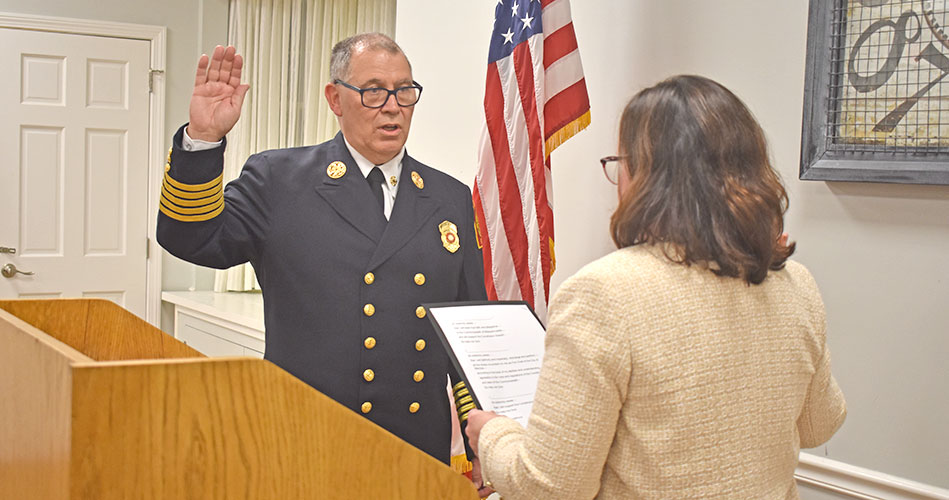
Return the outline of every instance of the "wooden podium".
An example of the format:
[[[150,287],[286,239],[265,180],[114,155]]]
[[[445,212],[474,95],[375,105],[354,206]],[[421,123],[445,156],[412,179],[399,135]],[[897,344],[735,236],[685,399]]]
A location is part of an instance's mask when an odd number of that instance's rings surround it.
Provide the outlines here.
[[[478,499],[477,492],[468,480],[440,462],[351,411],[267,361],[248,358],[207,358],[109,301],[96,299],[0,300],[0,499],[276,499]]]

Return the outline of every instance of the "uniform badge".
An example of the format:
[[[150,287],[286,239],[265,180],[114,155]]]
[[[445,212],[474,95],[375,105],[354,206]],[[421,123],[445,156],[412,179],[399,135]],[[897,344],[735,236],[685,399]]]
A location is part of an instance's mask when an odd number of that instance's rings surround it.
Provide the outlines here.
[[[460,243],[456,225],[448,220],[446,220],[439,224],[439,230],[441,234],[441,238],[443,245],[449,252],[454,253],[460,248]]]
[[[344,175],[345,175],[347,169],[345,164],[340,161],[335,161],[328,165],[327,170],[327,174],[330,178],[334,179],[338,179]]]
[[[424,187],[424,182],[422,178],[416,171],[412,171],[411,173],[411,177],[414,184],[416,185],[418,189],[423,189]]]

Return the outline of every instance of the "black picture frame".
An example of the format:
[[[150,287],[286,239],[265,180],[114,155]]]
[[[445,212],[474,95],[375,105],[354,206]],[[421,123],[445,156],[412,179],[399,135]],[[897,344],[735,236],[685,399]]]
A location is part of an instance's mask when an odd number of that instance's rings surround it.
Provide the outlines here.
[[[846,144],[838,144],[827,138],[838,134],[834,131],[835,115],[841,110],[830,108],[840,100],[833,99],[842,86],[843,74],[846,29],[842,29],[840,16],[856,3],[875,6],[886,4],[888,0],[809,0],[801,148],[800,179],[820,181],[844,181],[949,185],[949,147],[928,147],[889,145],[882,146],[862,145],[858,151]],[[943,72],[939,79],[949,74],[949,69],[940,66]],[[918,14],[915,23],[925,23],[923,16]],[[942,52],[949,55],[949,48],[939,47]],[[945,132],[949,140],[949,126]]]

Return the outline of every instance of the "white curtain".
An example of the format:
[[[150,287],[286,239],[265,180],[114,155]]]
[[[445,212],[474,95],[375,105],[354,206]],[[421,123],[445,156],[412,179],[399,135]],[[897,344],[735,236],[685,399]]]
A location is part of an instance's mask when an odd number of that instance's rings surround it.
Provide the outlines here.
[[[318,144],[333,137],[338,129],[335,116],[329,109],[323,96],[323,87],[329,80],[330,51],[336,42],[351,35],[364,32],[381,32],[394,37],[397,0],[230,0],[228,39],[244,57],[242,80],[251,85],[243,106],[241,118],[229,134],[225,157],[224,180],[228,181],[237,177],[246,158],[255,153],[269,149]],[[239,291],[260,290],[255,275],[249,263],[216,273],[215,291]]]

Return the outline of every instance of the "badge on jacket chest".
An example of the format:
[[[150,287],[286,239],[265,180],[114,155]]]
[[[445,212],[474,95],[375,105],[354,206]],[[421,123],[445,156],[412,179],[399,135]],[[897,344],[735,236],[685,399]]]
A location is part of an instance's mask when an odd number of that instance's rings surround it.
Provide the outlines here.
[[[454,253],[460,248],[460,244],[456,225],[448,220],[444,220],[438,227],[440,232],[443,245],[449,252]]]

